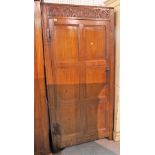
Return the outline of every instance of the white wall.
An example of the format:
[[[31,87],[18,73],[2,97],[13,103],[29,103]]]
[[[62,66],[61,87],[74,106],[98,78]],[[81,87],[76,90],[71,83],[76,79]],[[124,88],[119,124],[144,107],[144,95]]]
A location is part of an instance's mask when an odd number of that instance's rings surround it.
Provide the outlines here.
[[[104,1],[106,0],[44,0],[44,2],[55,3],[71,4],[84,5],[88,5],[103,6],[104,5]]]

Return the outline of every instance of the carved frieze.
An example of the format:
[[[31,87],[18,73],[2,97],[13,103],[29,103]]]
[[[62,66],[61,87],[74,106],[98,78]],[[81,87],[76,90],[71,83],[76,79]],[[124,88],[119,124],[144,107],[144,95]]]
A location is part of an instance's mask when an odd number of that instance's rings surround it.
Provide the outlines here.
[[[110,17],[112,13],[113,9],[112,8],[96,7],[91,7],[81,6],[83,7],[76,6],[60,5],[50,5],[48,8],[48,16],[51,17],[71,17],[88,18],[95,18],[110,19]]]

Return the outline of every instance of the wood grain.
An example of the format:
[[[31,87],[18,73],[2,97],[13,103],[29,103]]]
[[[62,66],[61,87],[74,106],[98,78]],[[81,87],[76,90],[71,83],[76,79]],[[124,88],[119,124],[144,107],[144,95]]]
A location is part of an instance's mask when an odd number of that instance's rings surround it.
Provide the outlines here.
[[[49,136],[49,125],[47,109],[46,100],[45,83],[44,66],[43,53],[42,34],[41,19],[40,2],[35,0],[34,5],[34,49],[35,47],[34,52],[34,149],[35,155],[48,155],[46,154],[50,153]]]
[[[50,111],[50,125],[52,132],[52,139],[54,147],[59,149],[65,147],[106,137],[112,138],[113,126],[114,95],[114,25],[114,13],[112,8],[74,6],[70,5],[43,4],[43,34],[45,58],[45,64],[47,87],[49,111]]]

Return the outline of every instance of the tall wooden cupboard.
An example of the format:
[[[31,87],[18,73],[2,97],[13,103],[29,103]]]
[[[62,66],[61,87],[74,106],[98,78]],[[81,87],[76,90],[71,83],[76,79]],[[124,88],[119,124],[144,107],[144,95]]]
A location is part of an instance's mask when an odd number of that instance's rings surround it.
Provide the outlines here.
[[[114,87],[114,12],[113,8],[82,6],[55,4],[50,4],[42,3],[42,21],[43,37],[44,55],[46,79],[47,101],[49,109],[50,130],[53,149],[56,151],[61,148],[106,137],[112,139],[113,127]]]
[[[45,65],[46,79],[47,97],[49,109],[51,134],[52,136],[52,144],[55,150],[65,147],[106,137],[112,139],[113,128],[114,82],[114,12],[113,8],[82,6],[56,4],[42,4],[43,35],[44,51]]]

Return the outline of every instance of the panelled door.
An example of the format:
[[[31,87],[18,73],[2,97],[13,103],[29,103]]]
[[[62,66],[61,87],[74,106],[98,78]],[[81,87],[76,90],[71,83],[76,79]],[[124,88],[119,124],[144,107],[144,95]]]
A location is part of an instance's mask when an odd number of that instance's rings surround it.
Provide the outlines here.
[[[112,131],[110,121],[112,112],[110,112],[110,94],[109,96],[110,88],[110,57],[109,53],[110,49],[110,35],[109,22],[101,20],[90,20],[86,19],[84,20],[67,18],[50,18],[48,21],[48,27],[47,32],[51,32],[47,35],[47,39],[45,42],[45,62],[47,87],[49,108],[51,127],[52,138],[54,144],[57,148],[61,148],[105,137],[111,137]]]

